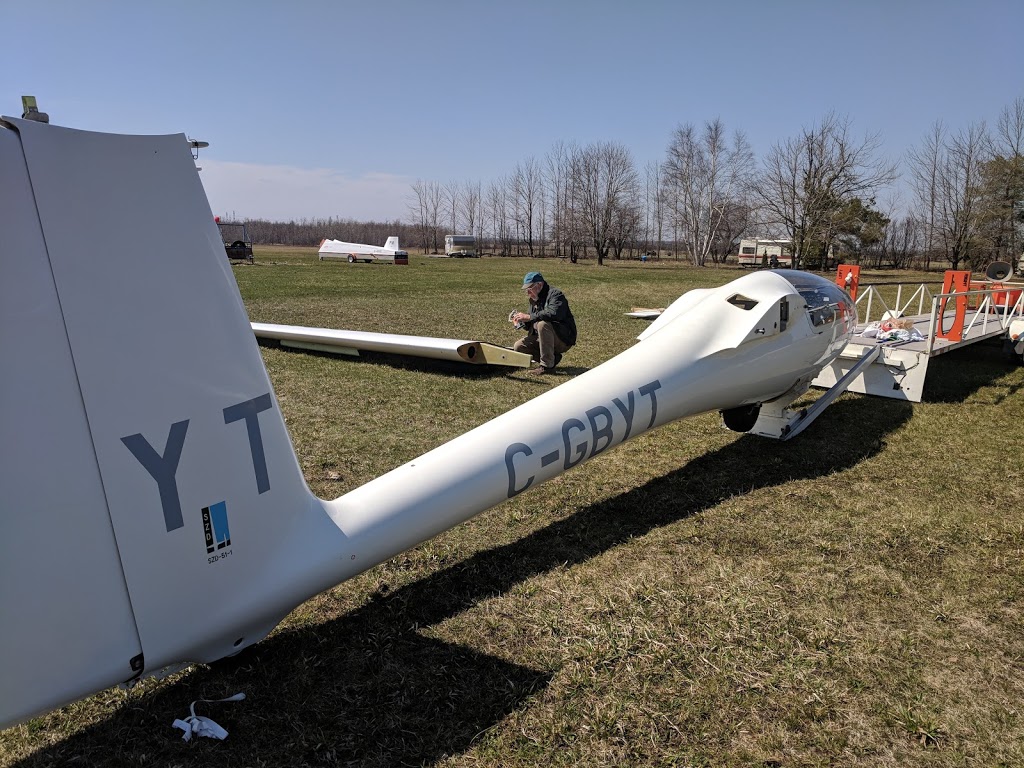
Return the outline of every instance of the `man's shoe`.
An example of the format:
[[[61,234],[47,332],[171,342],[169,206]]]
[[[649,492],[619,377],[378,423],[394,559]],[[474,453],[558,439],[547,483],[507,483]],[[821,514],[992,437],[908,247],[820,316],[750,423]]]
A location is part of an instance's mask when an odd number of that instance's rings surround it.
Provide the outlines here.
[[[542,365],[541,365],[527,371],[528,375],[536,376],[540,376],[549,373],[550,369]]]

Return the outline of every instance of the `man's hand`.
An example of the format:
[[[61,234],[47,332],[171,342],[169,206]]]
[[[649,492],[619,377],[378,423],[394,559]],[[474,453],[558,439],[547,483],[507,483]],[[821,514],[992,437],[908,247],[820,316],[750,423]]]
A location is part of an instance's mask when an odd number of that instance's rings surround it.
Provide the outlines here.
[[[510,316],[510,321],[514,324],[518,323],[522,323],[530,320],[530,315],[526,313],[520,312],[513,312]]]

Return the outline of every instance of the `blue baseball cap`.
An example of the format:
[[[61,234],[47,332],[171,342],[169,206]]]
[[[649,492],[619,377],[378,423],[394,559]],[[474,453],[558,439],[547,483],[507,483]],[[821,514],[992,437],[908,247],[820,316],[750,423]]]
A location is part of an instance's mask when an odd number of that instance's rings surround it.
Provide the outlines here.
[[[544,282],[544,279],[541,273],[535,271],[525,274],[523,281],[523,290],[534,283],[540,282]]]

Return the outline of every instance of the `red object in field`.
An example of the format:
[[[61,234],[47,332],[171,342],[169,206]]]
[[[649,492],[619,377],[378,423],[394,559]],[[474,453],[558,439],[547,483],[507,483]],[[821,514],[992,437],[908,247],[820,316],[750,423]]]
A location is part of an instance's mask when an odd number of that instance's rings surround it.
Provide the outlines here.
[[[996,283],[982,282],[973,280],[970,281],[969,290],[972,291],[986,290],[990,288],[1002,288],[1001,284]],[[967,309],[977,309],[984,297],[977,295],[968,296]]]
[[[992,303],[994,311],[998,311],[1005,306],[1007,306],[1012,309],[1016,303],[1020,298],[1023,289],[1017,288],[1011,288],[992,292]],[[993,284],[992,288],[1005,288],[1000,284]]]
[[[220,217],[218,216],[216,216],[214,217],[215,223],[219,223],[220,221]]]
[[[1008,303],[1011,309],[1019,298],[1024,289],[1007,287],[1001,282],[991,282],[971,281],[969,290],[991,290],[989,312],[997,312]],[[974,309],[979,308],[984,297],[975,295],[969,297],[968,309]]]
[[[856,300],[859,283],[859,275],[860,269],[859,265],[850,265],[840,264],[837,270],[836,285],[847,292],[853,300]]]
[[[965,315],[968,303],[968,296],[964,295],[953,296],[947,296],[941,299],[938,314],[938,327],[936,331],[936,338],[944,338],[954,342],[962,340]],[[965,293],[971,289],[970,271],[964,270],[947,270],[944,275],[942,294]],[[947,330],[944,326],[947,303],[951,297],[955,300],[955,313],[951,325]]]

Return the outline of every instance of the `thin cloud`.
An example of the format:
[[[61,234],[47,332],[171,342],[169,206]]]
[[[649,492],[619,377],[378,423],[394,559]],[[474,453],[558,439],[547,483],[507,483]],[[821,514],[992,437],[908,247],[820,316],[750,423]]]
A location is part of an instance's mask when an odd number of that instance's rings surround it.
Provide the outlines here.
[[[203,168],[200,177],[214,213],[245,219],[262,219],[274,221],[337,218],[361,221],[390,221],[407,218],[407,201],[413,181],[405,177],[383,173],[368,173],[354,178],[332,169],[239,163],[210,160],[200,157],[198,164]]]

